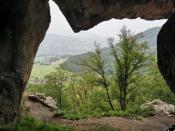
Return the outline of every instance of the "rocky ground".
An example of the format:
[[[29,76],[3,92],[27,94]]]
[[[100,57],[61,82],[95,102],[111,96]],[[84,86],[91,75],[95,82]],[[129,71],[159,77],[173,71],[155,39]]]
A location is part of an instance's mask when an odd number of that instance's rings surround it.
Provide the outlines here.
[[[109,117],[97,118],[93,118],[78,120],[74,121],[72,120],[68,120],[60,118],[57,118],[53,117],[54,111],[54,110],[43,104],[39,102],[34,102],[28,99],[27,98],[24,102],[24,104],[25,108],[29,109],[32,116],[36,118],[55,123],[60,123],[73,127],[73,130],[76,131],[105,131],[109,129],[112,129],[118,131],[119,128],[122,131],[165,131],[174,124],[175,124],[175,116],[171,115],[172,116],[162,115],[156,115],[158,116],[144,118],[138,119],[122,117]]]

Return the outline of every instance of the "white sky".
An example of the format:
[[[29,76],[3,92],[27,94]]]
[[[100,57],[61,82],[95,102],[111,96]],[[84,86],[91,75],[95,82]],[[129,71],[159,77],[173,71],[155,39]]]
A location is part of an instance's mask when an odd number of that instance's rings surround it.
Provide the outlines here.
[[[126,19],[120,20],[112,19],[108,21],[103,22],[99,24],[91,29],[85,32],[83,30],[84,34],[88,34],[90,33],[98,36],[107,37],[114,37],[119,34],[119,32],[123,25],[126,25],[132,32],[137,33],[138,33],[147,29],[150,28],[163,25],[166,21],[167,20],[163,20],[149,21],[143,20],[139,18],[132,20]],[[76,35],[72,30],[70,26],[60,10],[56,4],[52,1],[50,1],[51,15],[51,23],[49,29],[47,33],[52,34],[66,35],[70,35],[71,36]]]

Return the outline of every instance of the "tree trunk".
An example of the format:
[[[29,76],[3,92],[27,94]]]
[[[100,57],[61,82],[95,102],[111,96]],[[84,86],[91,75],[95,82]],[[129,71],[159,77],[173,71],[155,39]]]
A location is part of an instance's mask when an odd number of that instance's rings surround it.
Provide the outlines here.
[[[60,109],[62,109],[62,83],[60,89],[60,94],[59,99]]]
[[[105,88],[106,90],[108,101],[109,104],[111,109],[114,110],[114,108],[111,100],[110,97],[109,93],[108,88]]]
[[[120,106],[122,111],[125,111],[126,109],[126,103],[127,105],[126,100],[127,93],[126,88],[128,88],[124,85],[126,84],[122,84],[118,86],[122,86],[120,88]]]

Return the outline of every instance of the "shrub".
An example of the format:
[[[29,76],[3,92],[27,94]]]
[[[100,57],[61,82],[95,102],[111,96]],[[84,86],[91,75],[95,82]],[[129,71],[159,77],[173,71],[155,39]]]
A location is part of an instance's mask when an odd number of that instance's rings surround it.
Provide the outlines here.
[[[62,117],[67,113],[65,111],[61,111],[61,110],[57,112],[53,115],[56,117]]]
[[[80,115],[76,114],[67,114],[63,116],[63,118],[71,120],[78,120],[82,118]]]

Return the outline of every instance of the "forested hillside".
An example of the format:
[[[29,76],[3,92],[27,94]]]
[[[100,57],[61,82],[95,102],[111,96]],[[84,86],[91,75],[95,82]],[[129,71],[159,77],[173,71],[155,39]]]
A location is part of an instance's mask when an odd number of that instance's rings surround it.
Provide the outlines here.
[[[149,49],[150,47],[149,52],[155,52],[156,54],[156,45],[157,37],[156,37],[160,29],[160,27],[154,27],[156,28],[152,28],[140,33],[136,34],[135,36],[140,42],[147,41],[148,43]],[[84,54],[72,56],[60,66],[64,67],[63,68],[73,72],[81,72],[82,70],[81,66],[78,65],[79,61],[83,59],[86,59],[89,55],[89,53],[86,53]],[[110,72],[114,69],[113,68],[111,63],[113,63],[113,59],[111,55],[111,52],[109,47],[104,47],[106,48],[102,48],[102,54],[103,58],[106,62],[105,66],[106,66],[105,70],[108,72]],[[104,44],[97,41],[97,43],[102,44],[102,45]],[[104,43],[107,43],[107,39],[106,42]]]

